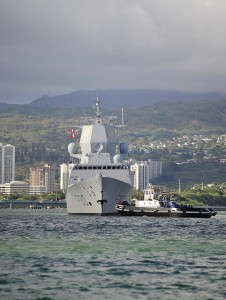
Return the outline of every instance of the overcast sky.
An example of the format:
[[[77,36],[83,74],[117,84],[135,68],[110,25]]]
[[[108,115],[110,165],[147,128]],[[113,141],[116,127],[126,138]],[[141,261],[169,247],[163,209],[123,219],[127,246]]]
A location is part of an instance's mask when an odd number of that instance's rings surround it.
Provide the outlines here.
[[[164,89],[207,92],[205,91],[226,92],[226,0],[0,0],[0,102],[17,103],[29,103],[33,100],[45,94],[51,96],[78,90],[84,90],[116,88],[141,88]]]

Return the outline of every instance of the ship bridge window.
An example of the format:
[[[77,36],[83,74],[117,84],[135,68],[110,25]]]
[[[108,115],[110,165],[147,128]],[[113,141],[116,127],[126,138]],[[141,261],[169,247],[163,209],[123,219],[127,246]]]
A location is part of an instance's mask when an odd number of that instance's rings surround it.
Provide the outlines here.
[[[85,170],[89,169],[90,170],[95,169],[93,170],[100,169],[127,169],[130,167],[121,165],[116,165],[110,166],[112,165],[108,166],[110,165],[105,166],[107,165],[103,166],[74,166],[73,169],[76,170]]]

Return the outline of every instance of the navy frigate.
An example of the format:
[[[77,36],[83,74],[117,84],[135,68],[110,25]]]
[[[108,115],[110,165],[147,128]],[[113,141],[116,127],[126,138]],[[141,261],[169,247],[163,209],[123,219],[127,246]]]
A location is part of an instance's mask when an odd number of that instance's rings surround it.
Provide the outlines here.
[[[97,96],[95,103],[95,117],[91,125],[73,126],[81,129],[81,133],[77,140],[69,144],[68,149],[70,156],[70,160],[68,168],[68,184],[66,197],[67,211],[70,214],[92,214],[103,215],[116,214],[116,204],[120,201],[126,201],[130,202],[132,190],[130,171],[129,165],[123,161],[123,157],[128,151],[128,145],[124,142],[119,142],[118,129],[124,125],[118,125],[114,123],[115,117],[111,117],[107,118],[108,121],[104,123],[101,116],[101,108],[100,101]]]

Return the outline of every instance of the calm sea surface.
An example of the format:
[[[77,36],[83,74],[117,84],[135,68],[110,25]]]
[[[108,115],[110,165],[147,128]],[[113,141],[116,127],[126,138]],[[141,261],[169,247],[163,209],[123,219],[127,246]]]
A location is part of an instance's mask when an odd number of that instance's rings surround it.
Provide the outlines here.
[[[204,299],[226,299],[226,212],[219,212],[217,216],[207,219],[190,219],[134,217],[125,217],[75,216],[67,215],[66,209],[39,210],[13,209],[0,209],[0,300],[29,299],[116,299]]]

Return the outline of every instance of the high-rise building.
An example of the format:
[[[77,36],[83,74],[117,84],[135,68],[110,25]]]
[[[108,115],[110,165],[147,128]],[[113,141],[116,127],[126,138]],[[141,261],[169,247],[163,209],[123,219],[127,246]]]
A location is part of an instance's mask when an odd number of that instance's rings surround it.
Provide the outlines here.
[[[64,192],[66,192],[68,183],[68,165],[64,163],[60,165],[60,189]]]
[[[149,182],[149,170],[147,162],[136,162],[132,167],[131,165],[131,169],[134,173],[134,188],[137,190],[141,190],[145,189]]]
[[[141,190],[141,191],[145,189],[152,179],[154,179],[158,177],[162,174],[162,162],[160,161],[154,161],[150,159],[147,161],[142,161],[136,162],[129,168],[131,168],[131,172],[133,176],[132,180],[134,188],[137,190]]]
[[[150,174],[149,173],[150,179],[150,180],[153,179],[157,178],[162,175],[162,163],[163,162],[159,161],[148,159],[149,168]]]
[[[4,146],[2,145],[4,144],[0,143],[0,184],[10,183],[10,182],[15,180],[15,146],[8,144]]]
[[[39,186],[39,168],[35,167],[30,167],[30,185],[35,186]]]
[[[52,167],[47,164],[45,164],[44,167],[41,168],[33,167],[30,168],[30,185],[33,186],[46,186],[47,188],[47,193],[50,192],[54,192],[55,190],[55,168]]]

